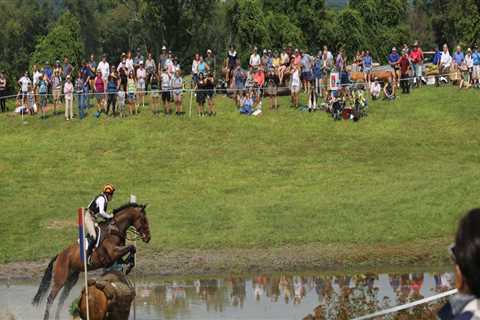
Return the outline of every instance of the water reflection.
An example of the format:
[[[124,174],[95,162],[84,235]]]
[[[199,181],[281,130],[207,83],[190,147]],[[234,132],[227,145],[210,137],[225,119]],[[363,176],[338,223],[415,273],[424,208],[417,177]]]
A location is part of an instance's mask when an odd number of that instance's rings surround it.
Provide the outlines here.
[[[450,289],[453,284],[453,276],[449,273],[374,274],[367,273],[350,276],[300,275],[268,275],[264,274],[246,277],[233,276],[213,279],[179,280],[145,279],[137,283],[137,312],[141,319],[203,319],[222,318],[277,319],[301,319],[315,309],[318,319],[346,319],[376,311],[382,308],[423,298]],[[421,313],[427,313],[425,308]]]

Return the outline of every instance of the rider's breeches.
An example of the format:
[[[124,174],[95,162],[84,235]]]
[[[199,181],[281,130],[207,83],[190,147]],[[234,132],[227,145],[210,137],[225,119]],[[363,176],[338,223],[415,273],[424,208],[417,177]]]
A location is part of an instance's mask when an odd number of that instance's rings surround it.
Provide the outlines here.
[[[87,210],[85,213],[85,227],[87,235],[89,235],[95,239],[96,239],[96,235],[95,224],[93,219],[91,215]]]

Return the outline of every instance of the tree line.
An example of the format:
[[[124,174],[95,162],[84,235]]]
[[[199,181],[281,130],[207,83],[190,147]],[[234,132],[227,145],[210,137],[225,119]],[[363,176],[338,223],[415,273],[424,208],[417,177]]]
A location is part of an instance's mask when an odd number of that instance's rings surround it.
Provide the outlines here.
[[[327,7],[324,0],[127,0],[11,0],[0,2],[0,9],[4,17],[0,21],[0,68],[8,77],[11,91],[16,78],[34,64],[52,63],[67,56],[73,64],[77,64],[91,53],[98,55],[107,52],[111,61],[117,62],[122,52],[140,49],[144,52],[150,50],[157,56],[163,44],[173,50],[187,71],[195,52],[205,52],[209,47],[222,59],[230,44],[235,45],[242,61],[246,61],[253,46],[278,50],[288,46],[300,48],[314,54],[326,44],[333,52],[343,47],[350,58],[358,50],[369,49],[374,59],[383,62],[392,47],[419,41],[424,49],[428,50],[439,44],[474,46],[480,35],[480,0],[352,0],[344,7]]]

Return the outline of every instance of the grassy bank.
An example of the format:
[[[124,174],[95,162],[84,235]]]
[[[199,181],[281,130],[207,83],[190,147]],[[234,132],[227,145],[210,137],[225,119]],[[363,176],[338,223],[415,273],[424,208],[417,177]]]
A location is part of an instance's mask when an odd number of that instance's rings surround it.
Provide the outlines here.
[[[280,112],[266,112],[262,118],[238,116],[231,101],[222,97],[217,97],[218,115],[214,118],[196,118],[154,117],[146,110],[136,117],[121,119],[89,117],[83,121],[64,122],[62,115],[48,119],[28,118],[24,125],[17,116],[0,115],[0,178],[0,201],[3,207],[0,228],[0,263],[49,257],[76,238],[75,209],[88,203],[105,182],[115,183],[118,191],[112,207],[122,205],[133,192],[141,202],[147,202],[152,234],[148,252],[198,249],[202,250],[257,249],[315,244],[342,247],[383,245],[395,247],[439,239],[443,242],[452,235],[461,212],[478,204],[480,148],[479,103],[480,91],[459,92],[456,88],[425,88],[391,102],[371,102],[369,117],[359,122],[334,122],[324,113],[303,113],[289,108],[287,98],[282,99]],[[433,252],[444,253],[444,247],[431,247]]]

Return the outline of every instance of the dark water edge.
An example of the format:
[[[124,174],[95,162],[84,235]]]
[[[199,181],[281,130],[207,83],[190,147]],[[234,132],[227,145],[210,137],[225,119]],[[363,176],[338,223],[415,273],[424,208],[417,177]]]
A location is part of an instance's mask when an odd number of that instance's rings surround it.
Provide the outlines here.
[[[202,277],[159,277],[134,274],[129,278],[136,283],[137,296],[135,306],[137,320],[156,319],[302,319],[317,307],[324,319],[349,319],[399,304],[414,301],[450,289],[453,283],[453,275],[448,267],[424,272],[420,270],[398,270],[380,273],[371,271],[350,273],[303,272],[299,273],[259,273],[244,275],[225,275]],[[31,307],[30,302],[37,288],[37,281],[2,281],[0,285],[0,315],[9,313],[14,315],[16,319],[40,319],[43,312],[43,305],[38,309]],[[433,307],[428,308],[420,307],[410,313],[396,314],[393,318],[414,318],[433,319]],[[81,287],[80,282],[75,288],[67,303],[78,297]],[[62,311],[62,319],[69,319],[67,305]]]

